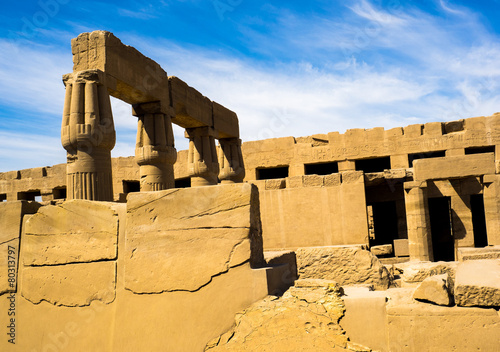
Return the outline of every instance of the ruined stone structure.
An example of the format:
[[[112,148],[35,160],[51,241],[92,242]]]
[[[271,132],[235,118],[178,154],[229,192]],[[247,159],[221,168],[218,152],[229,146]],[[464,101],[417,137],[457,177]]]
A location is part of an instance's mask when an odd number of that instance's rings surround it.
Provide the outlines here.
[[[67,164],[0,173],[0,312],[0,325],[8,327],[9,339],[0,340],[0,350],[75,351],[236,351],[345,350],[412,351],[497,351],[500,346],[500,282],[500,183],[500,114],[442,123],[436,122],[389,129],[358,129],[296,138],[290,137],[241,143],[237,114],[206,97],[175,76],[171,77],[156,63],[108,32],[83,33],[72,41],[74,71],[63,77],[66,93],[61,132],[62,145],[67,150]],[[115,136],[110,95],[131,104],[131,117],[138,121],[135,157],[111,159]],[[171,123],[184,127],[190,150],[176,151]]]

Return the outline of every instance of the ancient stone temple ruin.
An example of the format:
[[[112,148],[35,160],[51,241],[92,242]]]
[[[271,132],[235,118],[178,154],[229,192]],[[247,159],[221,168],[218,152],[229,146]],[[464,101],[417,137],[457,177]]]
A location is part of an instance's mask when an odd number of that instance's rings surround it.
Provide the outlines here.
[[[302,137],[290,137],[248,142],[240,141],[238,118],[235,112],[208,98],[108,32],[98,31],[80,35],[72,41],[73,72],[62,76],[66,91],[60,139],[67,154],[67,164],[0,173],[0,325],[4,327],[0,347],[1,351],[445,351],[500,351],[500,113],[448,122],[433,122],[389,129],[359,129]],[[110,95],[131,105],[131,117],[138,121],[135,157],[111,158],[115,135]],[[184,127],[190,150],[176,151],[172,123]]]

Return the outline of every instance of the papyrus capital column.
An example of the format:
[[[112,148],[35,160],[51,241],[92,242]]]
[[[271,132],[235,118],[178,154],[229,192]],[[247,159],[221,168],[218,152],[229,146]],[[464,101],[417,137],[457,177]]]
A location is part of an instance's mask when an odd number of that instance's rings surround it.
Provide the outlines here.
[[[107,201],[113,201],[112,179],[111,152],[115,144],[115,132],[109,94],[106,85],[104,72],[98,70],[86,70],[63,75],[63,81],[66,87],[66,92],[61,133],[62,146],[67,150],[67,199],[81,199]]]
[[[415,181],[414,182],[404,182],[405,196],[405,203],[407,218],[407,222],[409,249],[410,260],[421,261],[433,261],[433,256],[432,241],[429,216],[427,202],[427,183]]]
[[[226,138],[222,139],[219,139],[219,146],[217,147],[219,167],[219,178],[222,183],[237,183],[242,182],[245,175],[245,171],[241,149],[241,140],[238,138]]]
[[[133,106],[133,115],[138,117],[138,125],[135,155],[135,159],[140,167],[140,183],[141,191],[158,191],[175,187],[173,166],[177,158],[177,153],[174,147],[174,141],[171,117],[169,111],[163,109],[160,102],[150,103],[138,104]]]
[[[191,187],[214,185],[217,185],[217,177],[219,168],[216,149],[215,140],[216,133],[211,127],[199,127],[197,128],[187,128],[185,135],[189,140],[188,163],[188,170],[191,177]]]

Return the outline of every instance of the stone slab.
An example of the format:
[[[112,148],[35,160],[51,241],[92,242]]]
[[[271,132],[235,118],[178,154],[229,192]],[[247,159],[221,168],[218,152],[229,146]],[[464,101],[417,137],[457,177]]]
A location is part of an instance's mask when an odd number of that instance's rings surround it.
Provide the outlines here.
[[[195,89],[180,79],[174,76],[168,77],[172,100],[172,105],[176,114],[172,118],[172,122],[184,128],[209,127],[213,127],[213,121],[212,102]]]
[[[370,250],[374,255],[379,256],[389,256],[393,254],[393,246],[390,244],[386,244],[384,245],[380,245],[372,246],[370,249]]]
[[[414,180],[444,179],[491,174],[495,174],[495,166],[494,153],[485,153],[483,154],[477,154],[458,156],[453,156],[415,160],[413,164],[414,174]]]
[[[448,282],[448,274],[443,274],[441,275],[437,275],[431,276],[425,279],[416,289],[413,294],[413,298],[417,300],[429,302],[444,306],[448,306],[452,304],[452,298],[449,293]]]
[[[117,213],[113,209],[113,204],[108,202],[99,202],[83,200],[70,200],[56,206],[52,205],[44,206],[26,222],[26,229],[23,243],[24,257],[23,261],[25,265],[49,265],[90,262],[94,261],[116,259],[117,255],[118,221]]]
[[[23,297],[34,304],[38,304],[43,301],[58,306],[64,306],[73,307],[90,305],[92,301],[100,301],[104,303],[111,303],[115,297],[116,271],[116,263],[113,261],[101,262],[34,267],[27,266],[22,269],[22,286],[21,293]]]
[[[393,241],[394,249],[394,253],[396,257],[404,257],[409,256],[409,250],[408,239],[394,239]]]
[[[137,293],[158,293],[168,291],[196,291],[211,281],[213,277],[227,271],[232,267],[248,262],[255,266],[263,264],[262,241],[259,216],[257,188],[250,184],[234,184],[209,187],[175,189],[157,192],[145,192],[130,194],[128,198],[127,229],[125,244],[125,288]]]
[[[213,127],[219,134],[220,138],[239,138],[239,124],[237,114],[227,108],[216,102],[213,102]]]
[[[466,307],[471,306],[485,306],[500,307],[500,259],[484,259],[482,260],[477,260],[460,262],[457,267],[454,293],[455,297],[455,301],[457,305]]]
[[[298,272],[301,279],[308,278],[334,280],[341,285],[358,284],[371,284],[377,289],[387,289],[390,282],[390,276],[387,270],[380,262],[377,257],[369,251],[362,248],[364,246],[361,245],[357,246],[340,246],[310,247],[298,248],[296,251]]]
[[[458,248],[458,261],[474,260],[483,259],[500,259],[500,246],[488,246],[490,247],[478,248],[472,248],[474,247],[469,248],[465,247],[466,248]]]

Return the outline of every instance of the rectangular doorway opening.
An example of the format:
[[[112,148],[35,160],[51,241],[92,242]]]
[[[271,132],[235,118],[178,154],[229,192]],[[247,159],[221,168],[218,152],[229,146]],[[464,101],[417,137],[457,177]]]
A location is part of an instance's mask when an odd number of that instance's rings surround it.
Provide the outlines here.
[[[433,253],[434,261],[455,261],[454,241],[451,218],[451,208],[450,197],[441,197],[437,198],[428,198],[428,209],[429,213],[431,230]]]
[[[485,215],[484,203],[484,199],[482,194],[477,194],[475,195],[471,195],[470,201],[471,205],[472,221],[473,225],[474,239],[475,247],[485,247],[488,245],[486,224]]]
[[[18,192],[17,196],[18,200],[35,201],[41,201],[41,192],[38,190],[34,191],[22,192]]]
[[[396,205],[396,201],[386,201],[384,202],[376,202],[371,204],[373,215],[373,222],[374,238],[370,240],[370,246],[389,244],[393,245],[393,240],[398,238],[398,218]]]
[[[338,173],[338,163],[336,162],[331,162],[327,163],[304,164],[305,170],[305,174],[308,175],[316,174],[317,175],[328,175],[334,173]]]
[[[257,171],[257,178],[258,180],[271,179],[276,179],[285,178],[289,176],[289,167],[287,166],[280,166],[282,167],[262,168],[258,168]]]
[[[7,200],[7,194],[0,194],[0,202],[3,202]]]
[[[123,193],[126,194],[134,192],[140,192],[140,182],[138,181],[128,181],[124,180],[122,181],[123,187]]]
[[[388,156],[386,157],[382,157],[366,159],[355,160],[355,169],[358,171],[364,171],[365,173],[369,173],[382,172],[387,169],[391,169],[390,157]]]
[[[191,187],[191,178],[189,177],[185,177],[187,178],[183,178],[175,179],[175,188],[187,188]]]

